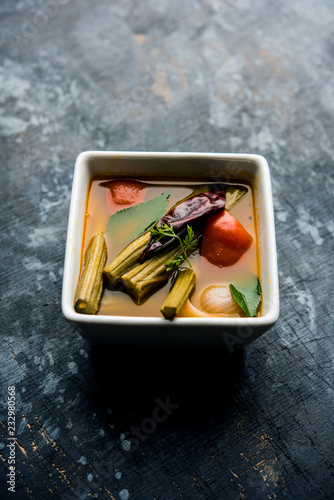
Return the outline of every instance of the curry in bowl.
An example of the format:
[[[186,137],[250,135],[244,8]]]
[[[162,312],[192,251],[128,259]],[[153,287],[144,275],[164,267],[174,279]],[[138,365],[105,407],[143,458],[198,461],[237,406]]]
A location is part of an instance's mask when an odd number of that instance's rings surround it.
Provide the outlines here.
[[[81,271],[75,295],[74,306],[77,313],[118,316],[164,317],[169,320],[178,317],[212,318],[219,317],[253,317],[261,315],[261,287],[258,240],[253,191],[252,186],[246,182],[203,181],[129,178],[96,178],[91,179],[87,197],[82,252]]]

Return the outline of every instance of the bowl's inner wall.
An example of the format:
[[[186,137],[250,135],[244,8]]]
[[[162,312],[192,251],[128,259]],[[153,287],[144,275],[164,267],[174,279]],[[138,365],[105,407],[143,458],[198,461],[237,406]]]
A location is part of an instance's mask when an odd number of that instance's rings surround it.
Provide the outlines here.
[[[221,180],[226,181],[233,181],[242,180],[253,184],[257,170],[255,163],[245,159],[239,160],[206,158],[202,157],[186,158],[159,158],[143,157],[139,158],[113,157],[93,157],[88,160],[87,164],[92,178],[98,175],[131,176],[145,178],[155,178],[199,180],[217,182]]]

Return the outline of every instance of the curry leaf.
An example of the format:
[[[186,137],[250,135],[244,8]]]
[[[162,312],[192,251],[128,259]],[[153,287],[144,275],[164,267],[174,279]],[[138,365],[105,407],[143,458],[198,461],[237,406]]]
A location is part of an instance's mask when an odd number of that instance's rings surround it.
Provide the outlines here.
[[[255,317],[256,315],[257,309],[261,299],[261,286],[258,277],[252,274],[249,279],[245,282],[237,282],[235,281],[230,283],[230,288],[232,295],[240,307],[241,307],[248,317]]]
[[[168,190],[160,195],[148,201],[120,210],[111,216],[108,222],[107,229],[108,235],[114,239],[131,240],[138,236],[150,228],[162,218],[166,211],[169,197],[172,191]]]

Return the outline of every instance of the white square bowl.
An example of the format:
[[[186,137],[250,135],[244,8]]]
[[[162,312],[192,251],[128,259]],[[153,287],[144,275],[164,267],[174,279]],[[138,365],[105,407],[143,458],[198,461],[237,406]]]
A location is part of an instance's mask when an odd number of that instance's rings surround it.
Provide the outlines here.
[[[92,342],[151,347],[156,348],[170,346],[219,348],[224,351],[230,352],[244,347],[264,333],[277,321],[279,313],[279,294],[274,219],[270,175],[267,161],[262,156],[251,154],[132,152],[112,152],[88,151],[80,154],[76,160],[68,226],[62,296],[62,310],[65,317],[78,326],[81,334]],[[169,321],[161,317],[134,317],[78,314],[74,308],[74,298],[80,271],[81,253],[87,197],[91,179],[98,176],[117,177],[172,179],[187,178],[194,180],[249,181],[253,188],[260,257],[260,278],[262,289],[262,316],[253,318],[177,318]]]

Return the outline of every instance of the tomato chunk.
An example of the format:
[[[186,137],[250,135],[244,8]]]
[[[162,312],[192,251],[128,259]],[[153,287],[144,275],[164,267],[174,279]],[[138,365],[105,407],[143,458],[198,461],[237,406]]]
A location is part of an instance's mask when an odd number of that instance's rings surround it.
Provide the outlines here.
[[[246,230],[240,222],[227,211],[224,211],[212,216],[207,220],[204,232],[201,253],[209,262],[220,267],[225,267],[233,265],[237,262],[250,246],[252,242],[252,236]]]
[[[138,181],[133,180],[121,179],[116,179],[108,182],[107,187],[107,204],[110,211],[114,211],[113,208],[115,204],[118,205],[128,206],[136,204],[141,202],[144,200],[146,193],[146,185]]]

